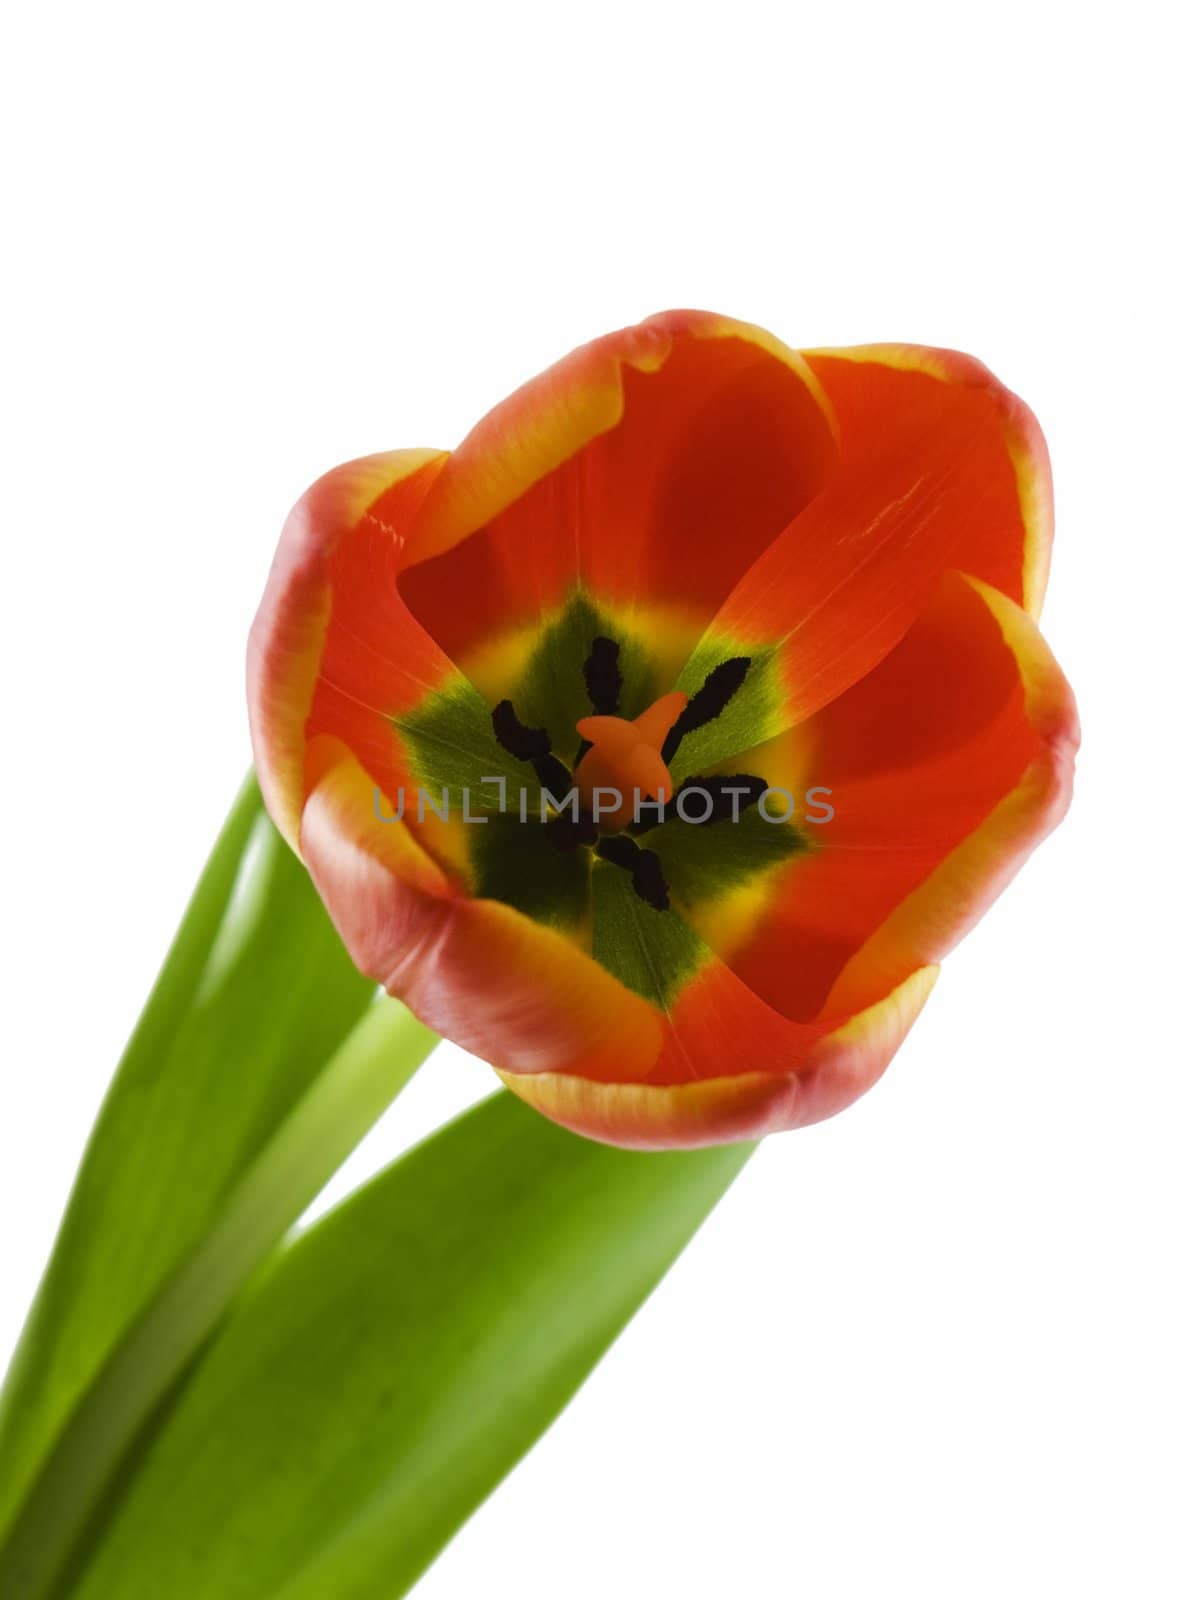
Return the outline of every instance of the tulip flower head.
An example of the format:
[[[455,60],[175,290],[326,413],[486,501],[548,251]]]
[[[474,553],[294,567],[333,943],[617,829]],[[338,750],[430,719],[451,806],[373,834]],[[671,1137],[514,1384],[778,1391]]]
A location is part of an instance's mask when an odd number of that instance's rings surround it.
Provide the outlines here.
[[[316,482],[289,517],[250,641],[251,728],[263,794],[276,823],[302,856],[355,962],[438,1031],[494,1064],[507,1085],[550,1117],[592,1137],[651,1149],[749,1137],[830,1116],[877,1080],[925,1002],[942,958],[1066,810],[1077,733],[1072,694],[1037,628],[1051,536],[1049,466],[1031,413],[970,357],[906,345],[797,354],[760,329],[707,313],[667,313],[584,346],[491,411],[455,451],[407,450],[353,461]]]

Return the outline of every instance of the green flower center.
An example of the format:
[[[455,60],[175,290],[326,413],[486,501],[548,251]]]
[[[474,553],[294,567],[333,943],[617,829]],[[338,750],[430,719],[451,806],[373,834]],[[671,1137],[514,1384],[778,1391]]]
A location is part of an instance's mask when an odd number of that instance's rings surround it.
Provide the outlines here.
[[[447,794],[455,814],[482,825],[467,828],[474,894],[496,899],[575,938],[626,986],[664,1009],[709,954],[692,921],[724,898],[773,872],[808,845],[798,826],[771,804],[766,779],[751,772],[708,773],[691,767],[692,755],[749,748],[771,711],[770,662],[742,654],[689,663],[680,680],[686,693],[667,698],[651,648],[579,594],[546,626],[510,692],[490,709],[463,677],[397,721],[418,780],[433,793]],[[659,805],[659,781],[639,782],[638,775],[655,772],[667,781]],[[597,736],[595,746],[577,731],[583,720]],[[641,789],[636,813],[630,804],[634,789]],[[687,778],[666,777],[671,764]]]

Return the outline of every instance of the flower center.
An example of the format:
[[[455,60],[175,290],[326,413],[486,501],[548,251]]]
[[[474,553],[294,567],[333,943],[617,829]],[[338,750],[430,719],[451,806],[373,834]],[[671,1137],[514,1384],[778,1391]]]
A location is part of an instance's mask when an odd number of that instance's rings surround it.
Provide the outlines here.
[[[632,720],[618,714],[623,683],[617,642],[602,634],[595,637],[583,666],[584,685],[594,712],[575,723],[582,740],[572,773],[553,751],[549,731],[523,723],[511,699],[500,700],[491,713],[493,733],[501,747],[516,759],[530,764],[543,789],[563,810],[548,823],[546,831],[559,851],[572,854],[581,846],[630,873],[637,896],[658,911],[670,909],[669,891],[658,853],[630,836],[667,821],[675,789],[668,768],[684,736],[720,715],[740,687],[751,664],[749,657],[730,658],[711,670],[697,693],[668,692]],[[730,815],[725,787],[732,782],[741,794],[755,794],[766,787],[762,779],[727,778],[686,780],[712,796],[706,820],[722,820]]]
[[[605,833],[618,833],[627,827],[640,812],[641,803],[662,806],[673,797],[672,779],[661,751],[665,740],[687,703],[687,695],[677,690],[664,695],[632,721],[617,715],[594,715],[581,718],[576,729],[589,745],[575,769],[574,780],[583,805]]]

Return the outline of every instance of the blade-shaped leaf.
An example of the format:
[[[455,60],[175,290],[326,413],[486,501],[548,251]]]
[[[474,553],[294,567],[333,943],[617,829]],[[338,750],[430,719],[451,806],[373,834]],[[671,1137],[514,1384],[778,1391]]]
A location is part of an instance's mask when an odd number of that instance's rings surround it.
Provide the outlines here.
[[[673,1154],[633,1154],[590,1143],[547,1123],[505,1093],[478,1107],[390,1168],[280,1254],[231,1315],[141,1459],[70,1593],[73,1600],[395,1600],[556,1415],[719,1198],[751,1152],[747,1145]]]
[[[374,987],[353,969],[303,869],[268,822],[252,780],[238,801],[210,859],[97,1121],[53,1254],[6,1384],[0,1416],[0,1593],[34,1600],[60,1561],[131,1438],[238,1290],[382,1111],[435,1041],[394,1001],[373,1004]]]

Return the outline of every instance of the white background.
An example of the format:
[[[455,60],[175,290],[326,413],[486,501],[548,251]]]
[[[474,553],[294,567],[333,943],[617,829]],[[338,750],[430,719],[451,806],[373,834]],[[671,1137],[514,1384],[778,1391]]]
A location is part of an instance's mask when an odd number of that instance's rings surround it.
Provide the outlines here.
[[[395,445],[454,443],[486,407],[577,342],[668,305],[702,305],[760,322],[797,344],[912,339],[976,352],[1038,410],[1055,458],[1060,529],[1044,627],[1079,694],[1085,736],[1074,812],[949,965],[914,1034],[878,1090],[830,1124],[772,1141],[564,1418],[419,1587],[426,1600],[645,1597],[1184,1597],[1197,1593],[1196,1507],[1196,791],[1196,262],[1184,230],[1192,192],[1182,13],[1167,5],[498,5],[470,7],[404,4],[15,7],[4,50],[3,663],[4,1076],[0,1085],[0,1347],[14,1341],[97,1102],[248,758],[241,688],[243,642],[284,512],[311,478],[338,460]],[[486,1068],[446,1047],[337,1181],[337,1193],[491,1084]]]

